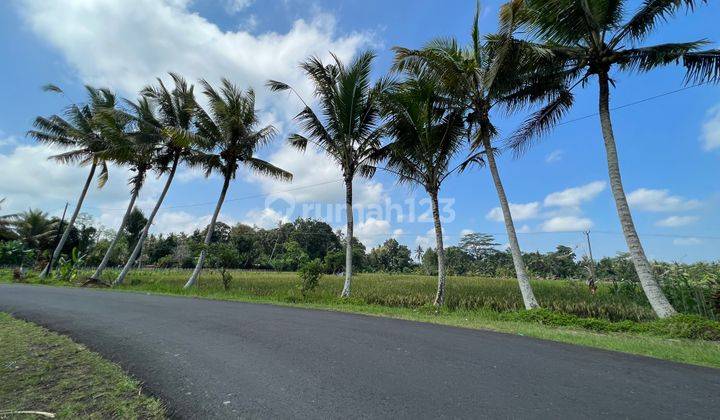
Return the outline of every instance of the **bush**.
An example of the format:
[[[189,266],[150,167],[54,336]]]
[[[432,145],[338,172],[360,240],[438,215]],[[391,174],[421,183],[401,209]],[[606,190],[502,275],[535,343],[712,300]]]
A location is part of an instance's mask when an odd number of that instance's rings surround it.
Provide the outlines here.
[[[302,295],[305,297],[307,293],[316,289],[319,284],[319,281],[325,271],[325,267],[320,259],[315,259],[311,261],[303,263],[298,270],[298,275],[301,281],[300,288]]]
[[[696,339],[720,341],[720,323],[697,315],[687,315],[681,314],[669,318],[643,322],[626,321],[614,322],[602,319],[590,318],[582,318],[574,315],[543,309],[535,309],[501,314],[501,319],[514,321],[533,322],[553,326],[578,327],[599,332],[621,332],[642,333],[671,338]]]

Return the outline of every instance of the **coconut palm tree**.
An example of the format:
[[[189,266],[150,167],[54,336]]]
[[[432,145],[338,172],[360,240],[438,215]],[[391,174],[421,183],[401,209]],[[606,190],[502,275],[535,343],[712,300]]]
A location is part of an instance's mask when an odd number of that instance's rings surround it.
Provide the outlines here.
[[[444,303],[446,275],[442,228],[439,211],[438,196],[442,182],[459,167],[451,168],[452,159],[461,151],[465,142],[465,124],[462,109],[454,108],[451,102],[442,93],[435,81],[427,77],[412,75],[409,79],[387,93],[383,101],[383,114],[386,118],[387,132],[392,142],[378,150],[378,156],[387,158],[387,169],[397,175],[400,183],[418,184],[424,187],[431,199],[436,242],[436,248],[438,263],[438,284],[434,305],[440,306]]]
[[[599,91],[599,118],[604,142],[611,189],[626,242],[636,271],[643,289],[656,314],[663,319],[676,313],[656,281],[636,230],[624,190],[610,113],[610,87],[614,84],[610,77],[611,71],[630,71],[645,72],[685,59],[689,79],[717,79],[720,74],[720,50],[698,52],[699,48],[706,44],[705,40],[644,46],[639,46],[655,27],[683,8],[691,9],[701,2],[690,0],[661,0],[645,1],[635,13],[625,20],[626,1],[555,0],[514,0],[504,6],[501,12],[501,26],[509,27],[517,24],[529,34],[526,40],[511,40],[507,45],[523,45],[538,52],[537,57],[544,57],[537,63],[538,68],[552,62],[553,72],[565,78],[569,86],[568,92],[558,97],[528,119],[509,143],[519,154],[527,150],[533,138],[549,129],[573,105],[573,97],[570,92],[575,87],[588,85],[592,79],[597,80]]]
[[[38,209],[30,209],[17,214],[13,219],[12,224],[18,240],[22,242],[25,248],[36,250],[38,255],[45,247],[57,231],[58,223],[49,218],[48,214]]]
[[[226,79],[222,79],[219,91],[214,88],[205,80],[200,80],[209,103],[209,113],[199,106],[196,110],[195,123],[197,130],[197,142],[204,153],[198,153],[192,162],[203,167],[207,176],[213,172],[219,172],[223,178],[223,184],[220,195],[205,236],[203,248],[200,252],[195,269],[184,287],[189,288],[195,285],[203,266],[207,249],[210,245],[216,222],[231,181],[235,178],[237,170],[242,166],[261,174],[284,180],[292,180],[292,174],[281,169],[264,160],[257,158],[255,154],[259,148],[269,143],[276,133],[274,126],[257,127],[259,123],[255,102],[255,95],[253,90],[242,91]]]
[[[332,63],[325,65],[318,57],[312,57],[299,65],[314,85],[314,92],[319,102],[320,114],[317,113],[298,95],[305,107],[296,117],[306,134],[292,134],[289,140],[292,145],[303,151],[309,142],[322,150],[341,167],[346,191],[346,237],[346,247],[345,280],[341,296],[348,297],[351,291],[352,270],[353,214],[352,206],[353,198],[352,184],[356,175],[371,177],[374,173],[373,151],[379,146],[382,133],[379,108],[379,99],[389,84],[388,80],[382,79],[374,84],[371,81],[371,66],[375,55],[370,52],[365,52],[356,58],[347,66],[336,56],[332,53]],[[290,85],[276,81],[269,81],[268,85],[272,91],[292,91],[297,93]]]
[[[130,199],[126,210],[117,231],[110,244],[101,262],[89,280],[100,281],[102,273],[105,269],[113,253],[114,249],[124,230],[133,208],[146,179],[147,173],[153,169],[157,155],[158,144],[160,137],[153,126],[144,122],[153,120],[152,106],[146,98],[141,98],[135,103],[127,102],[131,113],[118,109],[107,110],[97,116],[103,135],[117,145],[114,149],[112,158],[115,163],[123,165],[128,165],[132,175],[128,181],[130,188]]]
[[[64,164],[73,163],[78,163],[83,166],[89,165],[90,169],[83,188],[63,234],[47,265],[40,275],[41,279],[51,272],[53,264],[59,257],[81,209],[90,185],[98,167],[100,167],[100,173],[98,179],[98,186],[102,189],[108,178],[108,170],[107,161],[110,154],[111,146],[99,131],[95,117],[102,110],[115,108],[116,98],[114,94],[107,89],[98,89],[90,86],[86,86],[89,101],[85,104],[72,104],[66,108],[64,118],[58,115],[54,115],[48,118],[42,117],[37,117],[33,124],[36,129],[28,131],[28,135],[42,143],[70,150],[50,157],[56,161]],[[58,87],[49,85],[44,89],[56,92],[62,92]]]
[[[170,72],[174,85],[172,90],[168,89],[162,80],[158,79],[156,86],[149,86],[143,89],[142,96],[146,98],[152,106],[135,110],[142,112],[138,122],[149,136],[155,134],[158,138],[159,149],[157,153],[156,164],[156,169],[160,174],[168,173],[164,187],[128,260],[112,285],[119,285],[123,283],[125,278],[139,256],[152,224],[159,210],[173,180],[180,162],[189,158],[195,151],[192,143],[194,136],[191,131],[196,104],[194,94],[194,87],[190,85],[179,75]]]
[[[394,68],[399,71],[407,69],[425,72],[438,81],[451,97],[457,98],[465,113],[472,149],[479,152],[473,153],[466,162],[487,163],[497,193],[504,220],[518,283],[526,309],[531,309],[539,306],[533,292],[522,256],[506,192],[501,179],[496,159],[497,149],[492,145],[499,132],[492,121],[491,111],[497,108],[503,111],[512,112],[529,104],[553,99],[563,91],[564,87],[560,79],[538,74],[531,58],[535,58],[534,50],[515,46],[509,48],[499,41],[500,35],[490,36],[483,40],[479,31],[479,4],[473,22],[470,45],[462,48],[454,38],[440,38],[431,41],[421,49],[415,50],[399,47],[393,48],[396,54]]]

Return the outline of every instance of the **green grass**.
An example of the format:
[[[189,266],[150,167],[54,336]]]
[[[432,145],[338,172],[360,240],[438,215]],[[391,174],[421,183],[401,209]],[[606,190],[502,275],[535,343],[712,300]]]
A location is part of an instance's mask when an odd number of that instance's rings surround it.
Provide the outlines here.
[[[524,312],[516,280],[472,277],[452,277],[448,280],[447,305],[439,311],[429,305],[434,295],[436,279],[430,276],[373,274],[361,273],[354,278],[352,298],[344,300],[338,298],[342,285],[342,277],[324,276],[316,290],[303,297],[299,287],[299,280],[296,273],[234,271],[230,290],[224,291],[219,273],[204,271],[197,288],[188,291],[181,288],[191,272],[187,270],[138,270],[131,273],[120,290],[286,305],[380,316],[511,333],[707,366],[720,367],[720,342],[683,338],[694,337],[716,338],[720,331],[720,324],[695,317],[684,316],[671,321],[656,320],[649,305],[614,293],[608,285],[602,284],[593,296],[581,282],[534,280],[533,285],[539,301],[548,310]],[[9,281],[10,271],[0,271],[0,281]],[[116,273],[108,271],[105,278],[112,279]],[[37,283],[37,279],[31,276],[30,283]]]
[[[37,411],[53,413],[59,418],[82,418],[103,419],[107,418],[140,419],[165,419],[165,410],[159,401],[141,393],[140,384],[123,373],[120,367],[104,359],[97,354],[74,342],[70,338],[53,333],[39,326],[13,318],[7,314],[0,312],[0,418],[40,418],[35,416],[8,413],[20,411]]]

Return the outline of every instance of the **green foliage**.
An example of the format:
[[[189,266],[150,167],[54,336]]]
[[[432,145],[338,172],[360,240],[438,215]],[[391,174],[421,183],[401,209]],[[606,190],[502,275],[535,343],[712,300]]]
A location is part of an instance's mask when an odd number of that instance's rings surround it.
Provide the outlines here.
[[[128,217],[124,230],[129,246],[134,247],[138,240],[143,229],[147,222],[147,219],[139,208],[135,207],[131,212]]]
[[[24,244],[18,240],[13,241],[0,242],[0,265],[8,265],[21,266],[26,264],[29,262],[34,260],[35,256],[35,251],[31,249],[26,249]]]
[[[385,241],[382,245],[372,249],[367,257],[368,261],[368,268],[373,271],[386,272],[408,272],[413,265],[410,250],[407,246],[399,244],[396,239],[391,238]]]
[[[80,254],[77,248],[74,248],[71,253],[70,258],[63,256],[58,260],[58,264],[55,275],[56,279],[66,282],[73,282],[78,279],[80,268],[84,265],[85,255]]]
[[[429,275],[436,275],[438,270],[438,259],[437,252],[431,248],[427,248],[422,256],[421,265],[424,274]]]
[[[230,244],[218,243],[212,243],[209,248],[207,254],[206,263],[207,267],[216,269],[220,274],[224,290],[229,290],[232,279],[232,276],[229,269],[238,265],[240,258],[237,249]]]
[[[719,341],[720,337],[720,322],[714,321],[695,315],[678,315],[668,318],[642,322],[634,322],[627,320],[619,322],[613,322],[603,319],[579,317],[575,315],[553,311],[546,309],[534,309],[523,311],[507,313],[501,319],[516,321],[531,322],[554,326],[571,327],[578,327],[599,332],[624,332],[648,334],[672,338],[697,339]]]
[[[325,271],[327,269],[319,258],[306,262],[301,265],[298,271],[298,275],[301,281],[300,288],[302,295],[305,296],[310,292],[314,291],[318,287],[320,279]]]

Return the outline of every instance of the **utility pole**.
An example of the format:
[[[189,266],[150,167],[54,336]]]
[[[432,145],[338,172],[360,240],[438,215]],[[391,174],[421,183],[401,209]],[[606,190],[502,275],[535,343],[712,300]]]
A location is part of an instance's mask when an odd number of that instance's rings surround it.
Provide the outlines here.
[[[66,202],[62,215],[61,220],[59,224],[57,237],[56,246],[59,244],[60,238],[63,231],[63,225],[66,214],[69,204],[70,203]],[[49,262],[48,261],[47,274],[49,276],[52,271],[52,255],[51,258]]]
[[[596,292],[597,288],[596,284],[595,265],[594,259],[592,253],[590,237],[590,231],[585,231],[584,233],[586,237],[588,247],[588,251],[590,262],[589,273],[590,271],[590,278],[588,282],[588,285],[591,292],[593,294]]]

